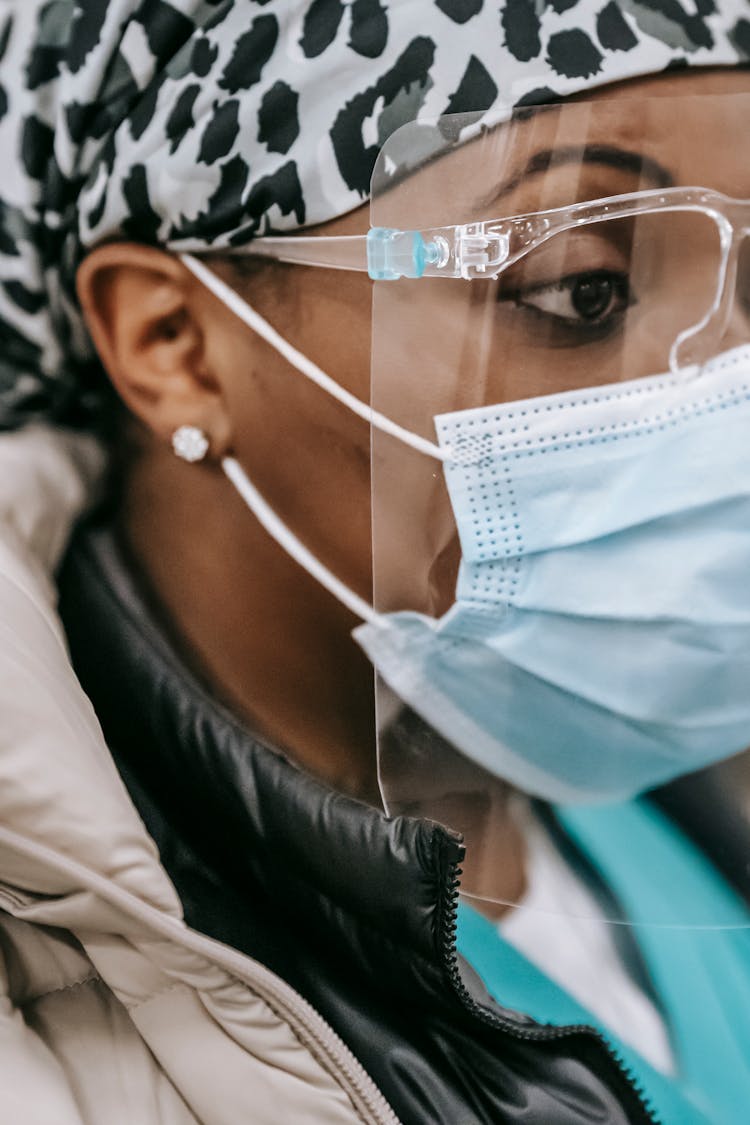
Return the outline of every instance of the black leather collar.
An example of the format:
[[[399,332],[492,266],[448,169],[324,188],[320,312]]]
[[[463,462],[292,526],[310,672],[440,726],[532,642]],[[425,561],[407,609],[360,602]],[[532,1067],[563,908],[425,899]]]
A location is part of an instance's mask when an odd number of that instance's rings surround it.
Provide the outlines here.
[[[164,837],[174,832],[206,869],[215,869],[241,889],[251,886],[305,927],[318,918],[329,942],[337,934],[346,952],[356,948],[369,959],[365,946],[374,946],[400,966],[406,953],[439,968],[443,955],[440,913],[450,889],[450,872],[463,855],[459,840],[431,821],[399,818],[394,820],[319,783],[255,737],[210,695],[180,658],[140,592],[110,529],[93,527],[78,535],[60,577],[62,614],[76,671],[93,701],[107,741],[160,848],[174,849]]]

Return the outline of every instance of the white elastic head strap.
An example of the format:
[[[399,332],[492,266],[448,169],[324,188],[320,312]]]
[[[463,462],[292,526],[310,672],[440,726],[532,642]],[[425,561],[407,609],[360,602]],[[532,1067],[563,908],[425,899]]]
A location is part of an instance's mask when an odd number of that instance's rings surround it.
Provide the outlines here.
[[[370,623],[376,623],[381,617],[371,605],[350,589],[319,561],[282,521],[252,483],[238,461],[230,456],[222,459],[223,470],[246,504],[266,531],[286,553],[356,616]]]
[[[326,392],[373,426],[421,452],[441,461],[447,460],[448,453],[436,444],[402,427],[350,393],[288,342],[236,292],[198,259],[188,254],[181,254],[181,259],[187,268],[220,300],[247,325],[269,344],[301,373]]]

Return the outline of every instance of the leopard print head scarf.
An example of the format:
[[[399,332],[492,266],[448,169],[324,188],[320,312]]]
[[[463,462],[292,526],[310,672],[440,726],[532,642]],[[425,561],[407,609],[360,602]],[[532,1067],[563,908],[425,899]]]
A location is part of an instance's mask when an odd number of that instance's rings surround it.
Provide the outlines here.
[[[750,4],[745,0],[316,0],[305,4],[282,0],[6,0],[0,5],[0,327],[0,429],[40,416],[84,426],[96,410],[100,374],[75,301],[74,273],[86,249],[107,238],[124,237],[178,249],[219,249],[263,233],[318,223],[351,210],[366,198],[375,157],[386,137],[405,121],[470,110],[490,111],[512,88],[514,100],[544,102],[601,84],[684,65],[736,65],[750,59]]]

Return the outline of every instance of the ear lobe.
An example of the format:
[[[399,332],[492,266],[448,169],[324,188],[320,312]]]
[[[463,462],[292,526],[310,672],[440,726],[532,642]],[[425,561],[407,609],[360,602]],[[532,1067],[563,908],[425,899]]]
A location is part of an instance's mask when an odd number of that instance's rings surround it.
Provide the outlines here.
[[[220,384],[206,365],[204,345],[206,302],[194,299],[197,282],[176,257],[160,250],[136,244],[112,243],[91,251],[79,268],[77,280],[78,295],[88,329],[109,376],[123,402],[162,440],[167,441],[179,426],[189,424],[201,428],[209,437],[212,455],[222,456],[230,445],[230,426]]]

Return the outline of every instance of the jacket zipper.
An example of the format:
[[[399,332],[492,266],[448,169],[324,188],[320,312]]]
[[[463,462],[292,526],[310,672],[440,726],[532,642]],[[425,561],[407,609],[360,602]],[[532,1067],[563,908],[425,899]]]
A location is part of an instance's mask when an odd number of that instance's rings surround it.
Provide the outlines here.
[[[164,912],[121,887],[105,876],[39,842],[0,824],[0,845],[27,858],[31,858],[66,876],[123,912],[169,943],[183,947],[201,956],[250,988],[286,1021],[300,1040],[349,1096],[353,1106],[367,1125],[400,1125],[399,1120],[379,1088],[336,1032],[308,1001],[265,966],[224,944],[192,930],[180,919]],[[8,912],[22,917],[24,907],[39,905],[39,897],[0,882],[0,909],[4,905]]]
[[[264,998],[275,1011],[283,1016],[297,1033],[303,1031],[303,1039],[312,1039],[320,1046],[320,1052],[328,1061],[330,1072],[337,1078],[345,1077],[344,1087],[365,1121],[374,1125],[400,1125],[399,1121],[382,1093],[340,1037],[321,1015],[298,993],[264,966],[249,959],[237,951],[222,945],[221,949],[225,952],[225,968]],[[217,965],[216,944],[211,942],[210,960]]]
[[[470,995],[461,978],[456,940],[461,868],[458,861],[451,861],[448,868],[446,900],[444,904],[443,956],[450,983],[465,1009],[485,1024],[501,1031],[514,1039],[529,1041],[546,1041],[561,1040],[575,1034],[587,1035],[600,1042],[634,1096],[643,1114],[643,1121],[648,1125],[662,1125],[649,1099],[633,1073],[619,1054],[596,1028],[586,1024],[546,1027],[539,1026],[522,1028],[480,1004]]]
[[[253,961],[230,947],[205,939],[212,945],[210,959],[215,965],[219,963],[216,953],[217,945],[225,954],[226,968],[232,975],[246,983],[267,1001],[271,1007],[285,1018],[296,1032],[303,1031],[305,1040],[313,1039],[319,1046],[335,1077],[346,1076],[344,1085],[358,1111],[367,1110],[362,1119],[377,1125],[400,1125],[399,1121],[382,1093],[340,1037],[321,1015],[298,993],[264,966]]]

